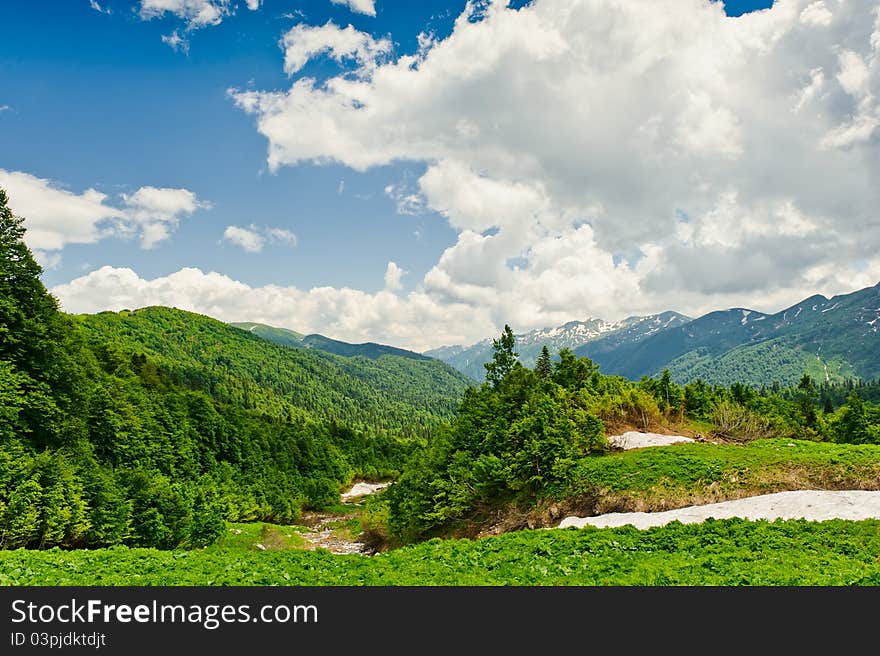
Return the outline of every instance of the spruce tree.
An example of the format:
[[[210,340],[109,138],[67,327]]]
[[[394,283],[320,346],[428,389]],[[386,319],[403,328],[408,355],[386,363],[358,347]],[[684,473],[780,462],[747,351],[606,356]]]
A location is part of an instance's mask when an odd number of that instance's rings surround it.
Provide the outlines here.
[[[0,359],[10,362],[18,369],[39,380],[54,352],[54,342],[59,335],[57,302],[48,292],[39,278],[42,269],[23,240],[24,233],[23,218],[16,217],[9,206],[6,192],[0,188]]]
[[[551,362],[551,357],[548,348],[545,344],[536,363],[535,371],[540,378],[545,380],[551,378],[553,372]]]
[[[487,372],[486,379],[492,386],[497,388],[500,383],[511,370],[517,361],[518,355],[515,351],[515,337],[509,325],[505,325],[501,338],[493,340],[493,348],[494,350],[492,362],[483,364]]]

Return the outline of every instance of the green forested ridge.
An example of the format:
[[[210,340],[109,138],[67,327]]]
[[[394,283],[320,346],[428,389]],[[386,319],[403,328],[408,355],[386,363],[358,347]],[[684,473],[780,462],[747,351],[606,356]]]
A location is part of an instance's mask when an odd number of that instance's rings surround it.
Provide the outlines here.
[[[463,381],[440,363],[409,361],[392,357],[375,360],[338,357],[318,352],[294,352],[208,318],[167,308],[76,317],[63,314],[38,278],[42,271],[23,242],[23,221],[12,214],[6,194],[0,189],[0,548],[94,547],[118,544],[167,548],[208,544],[222,531],[224,520],[293,520],[302,508],[337,501],[340,487],[356,475],[374,477],[394,475],[418,441],[400,439],[391,429],[412,435],[424,433],[450,415]]]
[[[149,307],[133,311],[109,312],[74,317],[89,338],[98,342],[109,339],[121,347],[146,354],[176,383],[206,392],[220,400],[276,418],[289,419],[306,414],[317,420],[336,421],[355,427],[389,430],[402,434],[424,436],[435,426],[453,415],[459,397],[470,381],[443,363],[427,359],[419,361],[392,356],[375,358],[338,356],[318,350],[288,348],[205,316],[166,307]]]
[[[273,342],[295,348],[314,349],[347,357],[359,356],[374,359],[387,355],[422,361],[432,359],[426,356],[407,350],[371,342],[359,344],[353,344],[336,340],[317,334],[305,335],[286,329],[250,322],[243,322],[230,324]]]
[[[300,333],[287,329],[274,327],[253,322],[231,322],[229,325],[248,331],[267,340],[287,346],[296,347],[301,346],[304,335]]]

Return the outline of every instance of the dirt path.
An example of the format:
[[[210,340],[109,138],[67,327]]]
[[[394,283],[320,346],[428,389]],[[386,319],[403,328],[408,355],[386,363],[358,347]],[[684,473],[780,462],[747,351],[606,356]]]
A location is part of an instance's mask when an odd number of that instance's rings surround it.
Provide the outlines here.
[[[367,545],[357,540],[350,527],[345,526],[349,521],[358,517],[359,513],[360,500],[367,495],[373,494],[387,487],[391,483],[371,483],[359,482],[340,496],[344,505],[352,508],[351,512],[343,514],[321,513],[309,513],[303,516],[303,522],[310,530],[300,535],[314,548],[323,548],[335,554],[367,554],[371,553]]]
[[[339,515],[315,513],[311,515],[304,516],[304,521],[310,530],[300,534],[304,539],[311,544],[311,548],[323,548],[335,554],[355,554],[368,552],[364,543],[348,538],[349,533],[344,527],[345,522],[354,518],[358,514]]]

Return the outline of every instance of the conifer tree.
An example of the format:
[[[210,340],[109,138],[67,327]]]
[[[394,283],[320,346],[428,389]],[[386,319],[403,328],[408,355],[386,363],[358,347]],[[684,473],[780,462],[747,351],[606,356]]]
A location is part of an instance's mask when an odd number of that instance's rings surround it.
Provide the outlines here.
[[[500,383],[511,370],[517,361],[518,355],[515,351],[515,337],[509,325],[505,325],[501,338],[493,340],[493,348],[494,350],[492,362],[484,364],[487,372],[486,379],[493,387],[497,388]]]
[[[535,371],[540,378],[545,380],[551,377],[553,372],[551,362],[551,357],[548,348],[545,344],[536,363]]]

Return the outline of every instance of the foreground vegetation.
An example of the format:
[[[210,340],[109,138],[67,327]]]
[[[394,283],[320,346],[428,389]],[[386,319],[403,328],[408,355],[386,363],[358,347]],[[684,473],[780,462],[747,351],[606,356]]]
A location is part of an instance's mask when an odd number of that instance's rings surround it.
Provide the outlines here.
[[[674,524],[641,532],[631,527],[608,529],[575,529],[523,531],[480,540],[434,540],[371,557],[333,555],[327,552],[284,550],[259,552],[224,550],[165,551],[119,547],[92,551],[9,551],[0,553],[0,585],[328,585],[332,586],[489,585],[880,585],[880,521],[853,522],[838,520],[819,523],[802,521],[750,522],[739,520],[710,521],[699,525]]]
[[[478,388],[468,388],[454,420],[408,462],[400,479],[388,492],[388,532],[393,543],[406,543],[436,536],[476,536],[490,524],[510,529],[532,524],[542,503],[559,502],[588,514],[617,510],[653,510],[799,487],[878,489],[880,481],[880,408],[852,394],[841,408],[819,407],[819,387],[805,374],[795,390],[778,393],[737,384],[727,388],[697,381],[680,387],[667,371],[657,379],[645,378],[637,382],[602,374],[594,363],[563,348],[555,362],[545,348],[532,370],[518,362],[512,330],[507,327],[494,346],[493,361],[487,364],[487,380]],[[628,454],[610,455],[606,436],[630,428],[696,435],[702,431],[723,444],[645,450]],[[783,442],[760,442],[781,435]],[[738,446],[759,441],[745,450]]]

